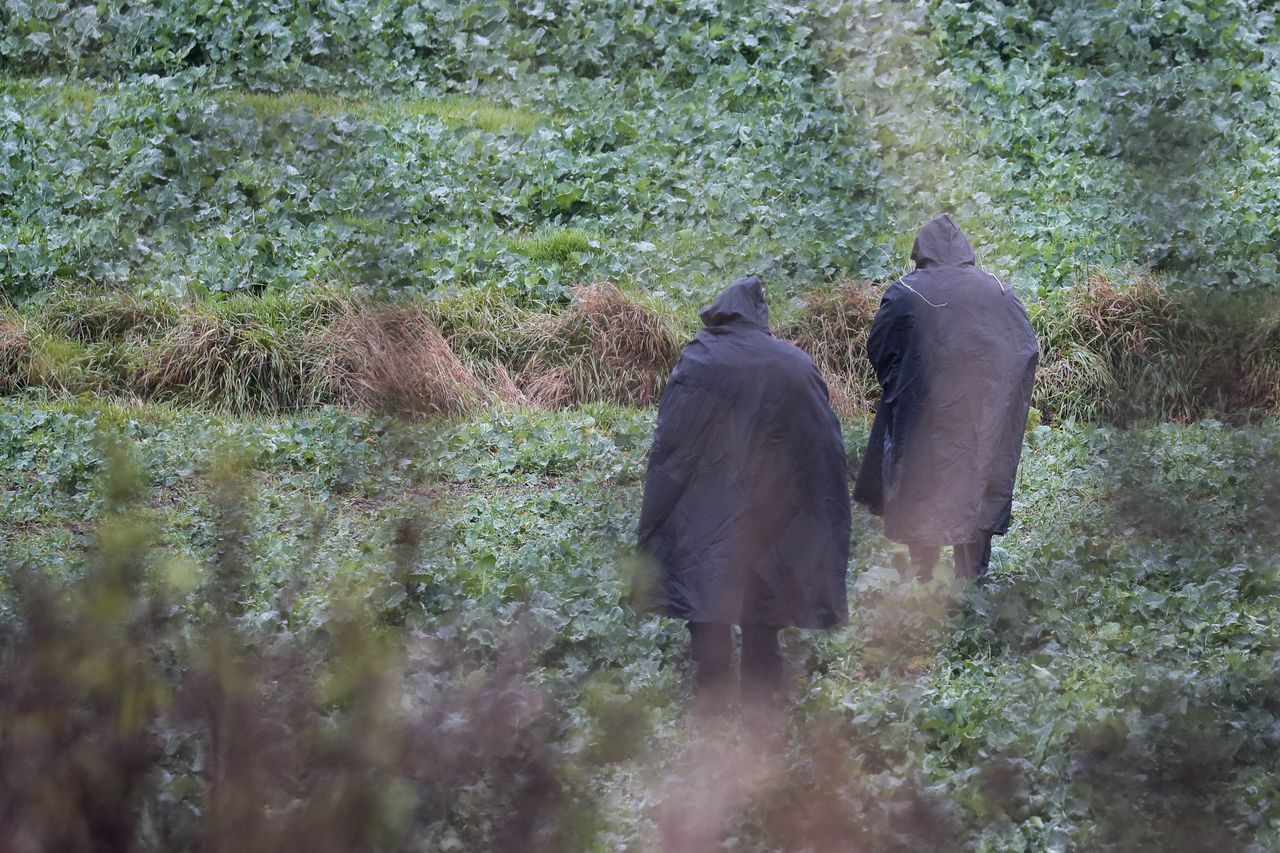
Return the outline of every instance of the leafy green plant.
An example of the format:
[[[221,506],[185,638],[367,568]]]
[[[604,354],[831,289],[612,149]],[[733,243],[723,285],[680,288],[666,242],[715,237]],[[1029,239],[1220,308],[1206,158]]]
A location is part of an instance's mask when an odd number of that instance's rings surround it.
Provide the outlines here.
[[[722,19],[686,2],[649,10],[620,2],[607,9],[574,3],[549,18],[502,4],[460,11],[451,4],[410,4],[395,11],[354,3],[339,15],[242,4],[199,12],[169,7],[163,15],[111,8],[90,16],[51,4],[22,22],[8,19],[2,40],[10,74],[63,72],[64,77],[14,78],[3,89],[5,135],[22,141],[14,191],[22,199],[0,244],[0,273],[10,294],[29,295],[59,275],[135,285],[150,292],[285,289],[317,279],[368,288],[431,290],[497,287],[525,304],[563,303],[569,286],[595,280],[643,279],[647,289],[704,289],[748,264],[791,278],[825,278],[854,265],[870,276],[880,271],[875,169],[806,44],[811,30],[800,10],[739,4]],[[97,47],[83,54],[71,31],[51,24],[66,19]],[[624,78],[620,88],[604,85],[603,68]],[[148,60],[138,45],[168,44]],[[785,163],[787,175],[760,165]]]

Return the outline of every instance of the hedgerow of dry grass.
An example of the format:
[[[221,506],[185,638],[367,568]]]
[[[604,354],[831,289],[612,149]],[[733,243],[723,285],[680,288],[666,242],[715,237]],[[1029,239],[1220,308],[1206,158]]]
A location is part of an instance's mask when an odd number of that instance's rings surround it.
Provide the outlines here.
[[[528,357],[519,366],[516,381],[523,393],[535,404],[553,408],[577,403],[606,401],[638,406],[652,405],[680,354],[682,342],[676,323],[669,316],[639,301],[610,284],[575,288],[572,305],[560,313],[531,316],[527,336]]]
[[[321,396],[338,404],[415,417],[457,414],[477,408],[487,402],[491,394],[459,358],[423,308],[414,304],[376,306],[351,302],[347,311],[331,324],[313,333],[307,348],[316,356]]]
[[[774,329],[777,336],[795,343],[810,356],[826,378],[833,408],[842,415],[851,416],[868,413],[879,396],[879,384],[866,355],[867,338],[879,304],[881,290],[870,282],[848,282],[835,287],[810,289],[803,297],[804,305],[795,317]]]
[[[84,391],[212,406],[239,413],[290,411],[330,403],[420,417],[463,413],[490,404],[553,409],[592,401],[644,407],[655,403],[689,331],[678,317],[608,284],[577,288],[564,310],[538,313],[520,308],[498,291],[478,291],[388,305],[330,290],[174,304],[119,292],[62,287],[35,317],[7,308],[0,312],[0,394],[31,386],[69,393]],[[1082,282],[1027,305],[1042,350],[1033,402],[1048,420],[1076,419],[1124,424],[1137,420],[1190,420],[1206,416],[1239,417],[1273,409],[1280,398],[1280,302],[1270,296],[1176,291],[1148,272],[1131,271],[1115,277],[1095,269]],[[806,291],[800,309],[773,331],[808,352],[828,381],[833,406],[844,416],[861,416],[873,409],[880,390],[864,349],[882,288],[869,283],[850,282]]]
[[[1227,415],[1273,408],[1280,390],[1280,318],[1274,299],[1249,295],[1175,291],[1147,271],[1132,271],[1120,282],[1101,270],[1094,270],[1074,286],[1028,308],[1042,347],[1034,403],[1055,421],[1071,417],[1120,423],[1143,419],[1184,421],[1212,415]]]

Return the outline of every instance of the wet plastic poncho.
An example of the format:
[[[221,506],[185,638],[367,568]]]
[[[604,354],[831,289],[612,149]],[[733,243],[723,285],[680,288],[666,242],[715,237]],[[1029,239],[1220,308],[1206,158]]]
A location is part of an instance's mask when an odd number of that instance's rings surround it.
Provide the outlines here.
[[[826,628],[847,620],[845,581],[850,539],[850,501],[841,430],[829,403],[827,385],[809,357],[796,347],[771,336],[761,282],[751,276],[733,283],[701,315],[705,327],[684,350],[661,399],[657,428],[650,457],[638,535],[640,550],[653,559],[652,583],[636,583],[640,606],[674,617],[697,622]]]
[[[904,544],[941,545],[974,541],[983,530],[1003,535],[1009,527],[1013,492],[1038,355],[1037,341],[1022,304],[1004,282],[976,267],[972,246],[948,214],[923,226],[911,254],[917,269],[890,286],[883,299],[868,340],[868,352],[883,390],[853,498],[883,516],[886,537]]]

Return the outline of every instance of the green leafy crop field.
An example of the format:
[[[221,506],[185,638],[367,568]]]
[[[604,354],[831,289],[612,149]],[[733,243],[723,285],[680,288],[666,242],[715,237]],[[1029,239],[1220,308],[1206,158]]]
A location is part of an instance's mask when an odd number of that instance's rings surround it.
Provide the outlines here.
[[[207,671],[206,633],[224,611],[242,672],[229,687],[259,718],[243,723],[238,750],[263,749],[275,726],[290,728],[291,764],[238,768],[252,797],[338,797],[358,777],[382,779],[369,815],[278,818],[306,838],[334,832],[386,832],[395,844],[472,848],[496,843],[522,809],[550,846],[658,848],[679,823],[684,790],[725,786],[721,833],[743,849],[827,848],[841,838],[866,849],[1129,850],[1272,849],[1277,835],[1278,585],[1276,491],[1280,446],[1274,423],[1233,430],[1214,422],[1119,431],[1073,424],[1030,431],[1019,481],[1016,528],[997,546],[993,582],[984,590],[902,581],[903,555],[863,516],[856,525],[848,628],[784,640],[796,703],[788,752],[769,760],[731,730],[715,748],[726,763],[702,762],[699,742],[683,717],[689,681],[681,626],[638,617],[625,604],[634,563],[629,554],[653,413],[591,406],[568,414],[515,412],[440,428],[330,412],[292,419],[239,420],[154,408],[8,402],[2,412],[6,650],[27,650],[54,695],[98,674],[61,671],[55,661],[84,642],[148,643],[133,675],[100,686],[79,727],[130,725],[114,703],[157,705],[141,737],[163,744],[162,775],[138,783],[144,842],[173,850],[226,830],[212,811],[209,735],[178,709]],[[411,738],[409,766],[380,754],[334,755],[314,739],[315,716],[343,729],[376,712],[378,738]],[[51,748],[38,767],[10,740],[12,783],[36,784],[41,773],[76,774],[76,761]],[[5,713],[48,749],[69,724],[17,701]],[[324,698],[344,665],[394,683],[342,701]],[[61,632],[38,622],[40,577],[68,585]],[[501,768],[532,762],[533,739],[555,791],[532,791]],[[304,685],[274,680],[274,666],[306,651]],[[492,719],[482,703],[511,701],[519,696],[515,720]],[[446,731],[419,731],[442,705],[457,715]],[[139,561],[139,574],[111,580],[112,555]],[[464,753],[430,776],[447,740]],[[313,780],[303,759],[329,767],[334,777]],[[104,586],[138,609],[114,613]],[[341,639],[356,611],[366,637]],[[218,454],[239,453],[232,483]],[[858,423],[845,436],[851,450],[866,436]]]
[[[1280,318],[1280,49],[1275,4],[1264,0],[985,0],[754,2],[743,0],[324,0],[159,0],[149,3],[0,0],[0,850],[448,850],[1263,851],[1280,849]],[[702,304],[739,274],[765,278],[775,332],[808,350],[828,378],[854,471],[879,390],[862,353],[881,289],[905,268],[917,226],[952,211],[989,267],[1022,295],[1043,350],[1009,535],[998,540],[987,586],[906,580],[906,554],[856,511],[847,628],[783,634],[792,705],[783,742],[769,747],[735,725],[709,730],[689,718],[691,671],[683,625],[634,613],[627,592],[642,563],[632,549],[657,396]]]

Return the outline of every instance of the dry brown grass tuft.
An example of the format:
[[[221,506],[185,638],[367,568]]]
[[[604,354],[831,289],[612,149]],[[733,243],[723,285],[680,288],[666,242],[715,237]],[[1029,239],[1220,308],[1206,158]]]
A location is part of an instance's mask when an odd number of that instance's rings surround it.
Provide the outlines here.
[[[1280,307],[1270,294],[1219,294],[1206,291],[1177,291],[1146,270],[1130,270],[1118,279],[1097,268],[1074,287],[1028,307],[1042,350],[1034,401],[1052,420],[1070,417],[1123,424],[1139,420],[1187,421],[1210,416],[1246,417],[1274,407],[1280,390]]]
[[[869,282],[848,282],[835,287],[812,289],[803,296],[804,306],[794,318],[774,330],[778,337],[791,341],[809,354],[827,379],[833,408],[843,416],[867,414],[879,396],[879,386],[866,354],[866,341],[879,304],[881,288]]]
[[[0,309],[0,394],[9,394],[27,385],[30,380],[32,361],[35,348],[34,338],[24,321],[18,316],[7,310]]]
[[[545,368],[534,372],[525,379],[522,392],[531,405],[539,408],[552,409],[566,408],[574,403],[574,397],[570,369],[563,366]]]
[[[490,401],[490,392],[458,357],[423,308],[410,304],[396,306],[351,304],[349,312],[315,334],[307,347],[317,356],[322,396],[344,405],[415,417],[447,415],[469,411]],[[503,390],[515,391],[514,385],[506,375]]]
[[[487,386],[500,403],[505,406],[521,408],[532,408],[538,404],[523,390],[519,386],[506,366],[500,363],[488,363],[483,365],[484,369],[483,373],[477,373],[477,377]]]
[[[682,343],[677,326],[670,317],[638,301],[611,284],[575,288],[573,303],[561,313],[535,315],[529,320],[528,355],[517,371],[517,381],[524,394],[538,406],[557,407],[586,402],[612,402],[636,406],[653,405],[679,355]]]

